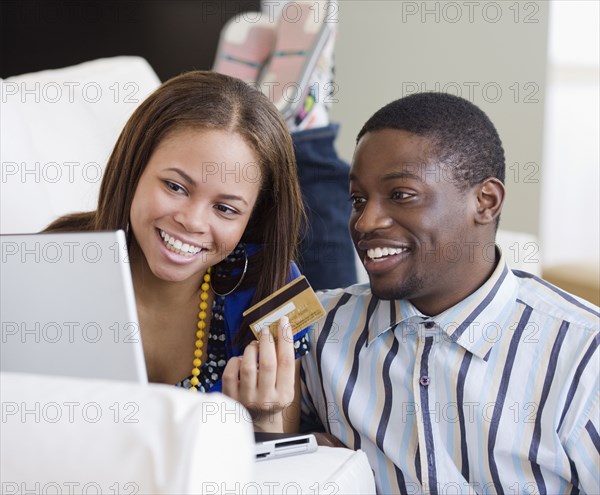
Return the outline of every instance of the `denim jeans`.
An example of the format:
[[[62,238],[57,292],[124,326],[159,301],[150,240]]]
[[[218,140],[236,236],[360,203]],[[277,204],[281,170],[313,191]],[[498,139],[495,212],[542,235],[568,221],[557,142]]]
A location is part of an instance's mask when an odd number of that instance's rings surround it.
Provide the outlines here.
[[[339,129],[339,124],[330,124],[329,126],[298,132],[292,134],[297,162],[299,179],[308,218],[308,224],[304,230],[300,248],[300,257],[299,262],[301,270],[315,290],[350,286],[357,282],[354,248],[348,230],[348,223],[351,207],[349,200],[348,183],[349,165],[338,157],[334,145]]]

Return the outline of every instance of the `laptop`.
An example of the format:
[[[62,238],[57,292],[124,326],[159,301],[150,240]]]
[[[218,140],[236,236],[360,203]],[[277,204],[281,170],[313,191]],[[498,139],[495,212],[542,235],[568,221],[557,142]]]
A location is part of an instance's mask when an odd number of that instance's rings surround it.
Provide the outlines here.
[[[0,352],[0,371],[56,375],[85,378],[108,379],[148,383],[124,231],[111,232],[55,233],[0,235],[0,309],[1,329]]]
[[[314,452],[319,448],[314,434],[279,433],[255,432],[255,449],[256,461],[263,461],[278,458]]]

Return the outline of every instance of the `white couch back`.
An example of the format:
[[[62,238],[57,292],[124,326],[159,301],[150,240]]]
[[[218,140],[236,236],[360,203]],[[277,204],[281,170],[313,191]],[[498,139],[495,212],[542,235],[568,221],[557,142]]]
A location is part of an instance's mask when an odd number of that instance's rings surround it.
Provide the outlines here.
[[[71,67],[16,76],[0,81],[1,96],[0,133],[2,140],[0,159],[2,165],[0,181],[0,233],[22,233],[39,231],[58,216],[71,212],[94,209],[103,169],[122,128],[133,111],[161,82],[144,58],[124,56],[91,61]]]

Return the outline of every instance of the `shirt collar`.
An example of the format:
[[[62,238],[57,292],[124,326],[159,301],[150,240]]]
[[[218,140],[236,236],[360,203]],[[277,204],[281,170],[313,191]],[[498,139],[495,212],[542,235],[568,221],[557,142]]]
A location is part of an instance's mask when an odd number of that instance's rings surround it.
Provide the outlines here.
[[[368,323],[368,344],[378,337],[382,334],[392,329],[399,324],[415,318],[421,319],[424,315],[407,300],[383,300],[379,299]],[[372,295],[373,299],[376,296]]]
[[[426,317],[407,300],[379,301],[369,323],[369,343],[375,338],[399,324],[414,319],[420,322],[426,319],[437,324],[450,339],[482,359],[486,359],[490,350],[498,340],[504,328],[504,321],[511,313],[506,308],[517,299],[518,283],[517,279],[509,268],[502,253],[499,248],[500,258],[494,271],[487,281],[478,289],[458,304],[433,317]]]

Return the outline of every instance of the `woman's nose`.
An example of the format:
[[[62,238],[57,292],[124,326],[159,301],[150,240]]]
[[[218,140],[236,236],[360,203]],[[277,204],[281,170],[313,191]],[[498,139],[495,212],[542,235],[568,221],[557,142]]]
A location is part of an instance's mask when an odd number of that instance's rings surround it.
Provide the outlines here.
[[[178,211],[174,216],[175,220],[183,226],[187,232],[200,233],[207,231],[208,222],[210,211],[210,206],[200,201],[195,202],[189,202],[186,207]]]

